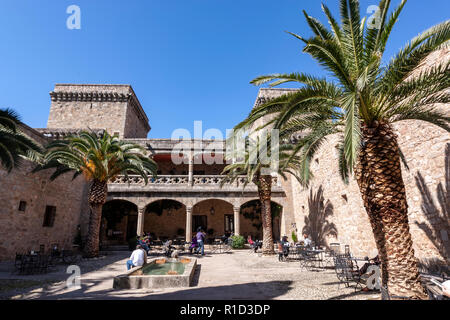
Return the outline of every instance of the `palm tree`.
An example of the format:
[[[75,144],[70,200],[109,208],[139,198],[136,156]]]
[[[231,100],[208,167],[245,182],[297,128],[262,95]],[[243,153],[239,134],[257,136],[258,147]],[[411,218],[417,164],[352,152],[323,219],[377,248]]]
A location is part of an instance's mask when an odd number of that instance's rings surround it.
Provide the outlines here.
[[[106,200],[108,190],[107,185],[109,181],[119,175],[124,175],[127,179],[129,174],[137,174],[143,177],[147,184],[149,175],[156,176],[157,166],[155,162],[146,156],[145,149],[141,146],[120,140],[115,136],[110,136],[106,131],[100,138],[93,132],[82,131],[77,135],[68,137],[63,140],[57,140],[50,143],[43,158],[43,163],[35,170],[57,168],[49,179],[53,180],[67,172],[74,171],[74,180],[77,176],[82,175],[91,182],[88,197],[88,202],[91,210],[87,242],[84,249],[84,256],[89,257],[94,257],[98,255],[99,247],[99,232],[102,212],[102,208]]]
[[[13,168],[18,166],[23,158],[31,159],[41,152],[41,146],[26,135],[17,127],[21,124],[20,118],[16,112],[10,109],[0,109],[0,163],[9,173]]]
[[[301,73],[267,75],[256,78],[251,83],[258,85],[270,82],[272,86],[295,81],[303,85],[297,91],[280,97],[253,109],[249,117],[237,127],[247,125],[266,115],[274,114],[273,127],[282,129],[279,137],[297,131],[306,132],[305,136],[297,142],[293,153],[301,157],[300,176],[306,187],[311,177],[309,164],[315,152],[328,135],[338,133],[343,138],[338,146],[340,155],[340,172],[345,182],[351,173],[355,175],[372,228],[382,264],[382,282],[393,294],[415,298],[426,298],[420,278],[409,229],[407,203],[400,162],[403,158],[391,123],[410,119],[426,121],[449,131],[450,116],[436,107],[449,102],[449,62],[438,60],[436,65],[413,75],[424,59],[437,50],[449,49],[450,21],[446,21],[430,28],[414,38],[384,66],[382,59],[390,34],[405,4],[405,0],[389,15],[390,0],[381,0],[379,4],[380,13],[378,26],[368,28],[360,17],[359,0],[340,0],[340,25],[325,5],[321,6],[329,22],[330,29],[316,19],[303,12],[314,35],[307,39],[290,33],[305,44],[303,51],[309,54],[330,73],[330,79],[321,78]]]
[[[245,150],[241,150],[233,147],[227,156],[227,161],[235,162],[225,167],[222,173],[229,177],[222,181],[222,185],[235,182],[239,177],[246,176],[244,187],[251,181],[257,186],[259,200],[261,205],[261,215],[263,231],[263,235],[262,254],[267,255],[274,254],[274,249],[272,223],[271,197],[272,189],[272,174],[279,174],[282,178],[287,179],[287,173],[297,177],[293,168],[295,168],[297,157],[292,157],[288,152],[292,150],[292,146],[288,144],[279,144],[275,148],[271,148],[271,137],[259,136],[252,140],[248,135],[245,139]],[[278,158],[275,163],[269,160],[272,154],[277,154]],[[236,134],[230,137],[228,141],[236,140]],[[289,163],[284,162],[289,158]],[[266,143],[261,142],[266,140]]]

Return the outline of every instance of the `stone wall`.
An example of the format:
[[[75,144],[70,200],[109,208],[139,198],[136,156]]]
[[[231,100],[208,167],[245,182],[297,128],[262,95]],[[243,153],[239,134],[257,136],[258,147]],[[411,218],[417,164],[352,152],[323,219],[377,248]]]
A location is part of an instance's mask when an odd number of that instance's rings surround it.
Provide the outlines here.
[[[88,128],[93,129],[106,129],[110,134],[119,133],[120,138],[146,138],[150,127],[148,123],[148,119],[130,85],[88,85],[56,84],[53,92],[50,93],[52,101],[47,126],[48,128],[63,129],[84,129]]]
[[[146,138],[150,129],[148,124],[148,120],[144,112],[140,112],[140,108],[135,101],[137,100],[137,98],[132,100],[129,104],[126,110],[125,121],[123,132],[124,132],[123,137],[126,138]]]
[[[405,121],[393,125],[398,135],[399,144],[406,158],[409,171],[403,166],[403,178],[405,183],[409,209],[409,220],[416,256],[420,258],[427,258],[448,256],[448,235],[450,234],[448,216],[450,200],[450,134],[442,129],[420,121]],[[311,167],[315,176],[308,190],[303,189],[295,179],[291,179],[294,216],[298,231],[302,230],[305,225],[305,217],[309,215],[308,201],[311,189],[314,195],[322,185],[325,201],[330,201],[333,207],[333,213],[328,219],[329,223],[334,223],[337,229],[337,237],[328,237],[328,243],[333,242],[350,245],[352,251],[356,255],[362,256],[371,255],[376,248],[374,239],[368,218],[364,208],[357,184],[353,178],[347,186],[342,182],[338,170],[338,156],[335,146],[338,140],[338,136],[332,136],[318,151]],[[290,236],[291,230],[287,230],[286,235]],[[443,217],[447,211],[447,218]]]
[[[46,251],[53,244],[57,243],[61,247],[71,248],[77,231],[77,227],[80,223],[80,213],[87,210],[87,203],[83,194],[86,188],[86,183],[81,176],[72,182],[72,174],[64,175],[52,182],[48,181],[51,173],[48,169],[34,174],[30,172],[35,166],[31,163],[25,160],[22,165],[8,174],[5,170],[0,169],[0,227],[0,260],[13,260],[16,252],[23,252],[29,250],[39,250],[39,245],[45,245]],[[53,227],[43,227],[43,223],[46,206],[56,206],[56,214]],[[41,143],[47,142],[37,132],[25,126],[23,131]],[[19,201],[26,201],[25,211],[19,211]]]
[[[159,216],[153,212],[149,212],[145,213],[144,222],[144,233],[154,233],[158,237],[167,237],[173,239],[173,237],[177,236],[177,230],[180,228],[185,230],[186,226],[186,209],[183,205],[179,210],[172,209],[170,213],[166,210]]]

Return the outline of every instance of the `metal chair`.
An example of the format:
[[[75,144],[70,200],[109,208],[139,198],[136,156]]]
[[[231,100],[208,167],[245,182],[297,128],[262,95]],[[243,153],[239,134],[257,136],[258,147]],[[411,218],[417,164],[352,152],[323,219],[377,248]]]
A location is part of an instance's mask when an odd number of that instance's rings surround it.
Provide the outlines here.
[[[312,263],[312,259],[313,257],[309,251],[305,248],[304,247],[300,247],[298,251],[300,263],[300,268],[306,269],[307,271],[311,271],[313,267]]]
[[[351,256],[350,248],[349,245],[345,245],[344,250],[344,254],[348,256]]]
[[[335,256],[334,260],[335,264],[335,271],[339,281],[340,281],[338,288],[339,289],[341,283],[344,283],[345,287],[349,287],[351,282],[355,283],[355,292],[359,286],[362,290],[362,288],[360,271],[355,260],[354,262],[348,255],[344,254],[340,254]]]
[[[39,256],[36,267],[36,271],[40,273],[47,273],[48,271],[49,264],[51,257],[50,255],[39,255]]]
[[[24,254],[20,253],[16,253],[15,262],[14,264],[15,268],[16,271],[21,269],[21,268],[23,261]]]
[[[432,283],[428,283],[425,285],[429,299],[430,300],[450,300],[450,298],[446,297],[442,292],[443,288],[442,284],[440,281],[433,277],[432,277],[428,280]],[[442,279],[445,280],[445,278]]]

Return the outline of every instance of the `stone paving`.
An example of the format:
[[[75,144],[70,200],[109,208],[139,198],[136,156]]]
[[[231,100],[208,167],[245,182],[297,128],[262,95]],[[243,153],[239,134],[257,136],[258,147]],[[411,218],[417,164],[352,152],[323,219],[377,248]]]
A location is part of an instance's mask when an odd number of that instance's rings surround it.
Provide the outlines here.
[[[378,293],[355,291],[352,287],[346,288],[342,285],[338,289],[338,282],[333,270],[309,271],[300,269],[298,262],[278,262],[277,256],[263,257],[246,250],[236,250],[230,253],[214,254],[208,253],[203,257],[199,257],[197,269],[191,287],[183,289],[168,288],[163,289],[117,290],[112,289],[113,277],[126,271],[125,265],[129,252],[111,252],[99,259],[79,262],[81,273],[81,289],[67,289],[66,280],[70,275],[64,272],[68,266],[59,266],[55,272],[42,275],[21,275],[11,274],[12,264],[0,264],[0,286],[3,281],[14,279],[42,281],[43,285],[39,285],[25,289],[0,290],[0,299],[163,299],[167,300],[202,299],[224,299],[228,300],[237,299],[279,299],[283,300],[326,299],[352,299],[375,300],[380,298]]]

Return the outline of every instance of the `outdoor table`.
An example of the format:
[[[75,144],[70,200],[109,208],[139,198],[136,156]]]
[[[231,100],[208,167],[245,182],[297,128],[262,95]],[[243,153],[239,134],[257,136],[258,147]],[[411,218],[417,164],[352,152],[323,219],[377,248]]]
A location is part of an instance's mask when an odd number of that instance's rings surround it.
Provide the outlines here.
[[[311,256],[310,260],[309,258],[310,265],[311,267],[318,268],[324,268],[323,263],[323,253],[326,251],[322,249],[306,249],[307,254]],[[317,262],[317,266],[316,264]]]
[[[287,260],[288,259],[295,260],[299,260],[300,258],[300,253],[301,247],[293,246],[289,246],[288,248],[287,246],[288,252]]]

